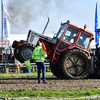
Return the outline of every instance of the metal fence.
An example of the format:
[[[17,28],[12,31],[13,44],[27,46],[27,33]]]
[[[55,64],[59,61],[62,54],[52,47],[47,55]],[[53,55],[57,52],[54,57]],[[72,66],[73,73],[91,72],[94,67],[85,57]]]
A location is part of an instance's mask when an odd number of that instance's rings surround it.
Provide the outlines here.
[[[0,70],[3,74],[4,72],[3,70],[5,69],[5,72],[8,67],[10,69],[14,72],[14,70],[18,70],[20,68],[22,71],[24,67],[25,68],[26,67],[25,63],[19,63],[17,64],[13,62],[9,61],[2,63],[1,62],[0,60]],[[36,71],[37,71],[37,67],[36,63],[31,63],[31,71],[35,70]],[[48,71],[50,71],[50,63],[49,62],[45,62],[46,73]]]
[[[52,71],[50,69],[50,63],[49,62],[45,62],[45,66],[46,72],[48,71]],[[32,72],[33,70],[37,71],[37,67],[36,63],[31,63],[31,68]],[[21,63],[20,66],[20,68],[22,68],[26,67],[25,64],[26,63]]]

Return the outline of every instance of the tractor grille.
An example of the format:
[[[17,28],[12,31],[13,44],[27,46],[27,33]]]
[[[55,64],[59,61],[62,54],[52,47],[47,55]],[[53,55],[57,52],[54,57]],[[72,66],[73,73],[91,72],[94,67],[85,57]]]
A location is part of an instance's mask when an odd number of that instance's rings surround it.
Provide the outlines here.
[[[31,34],[30,41],[32,43],[34,39],[35,36]]]

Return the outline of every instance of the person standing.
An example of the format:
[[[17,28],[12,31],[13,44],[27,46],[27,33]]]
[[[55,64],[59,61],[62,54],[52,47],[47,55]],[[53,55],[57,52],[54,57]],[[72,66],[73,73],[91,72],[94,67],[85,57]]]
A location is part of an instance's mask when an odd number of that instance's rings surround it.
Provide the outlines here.
[[[97,69],[100,69],[98,65],[99,55],[100,51],[99,44],[96,44],[95,57],[96,55],[96,63]]]
[[[99,44],[96,44],[96,48],[95,55],[98,59],[99,48]]]
[[[14,62],[15,58],[12,50],[10,50],[10,53],[8,57],[8,60]]]
[[[44,61],[47,56],[45,49],[44,51],[41,45],[40,47],[41,44],[40,39],[37,44],[35,49],[33,51],[32,60],[33,58],[36,62],[37,67],[38,71],[38,83],[41,83],[41,77],[40,79],[41,71],[42,68],[42,71],[43,83],[47,83],[45,84],[49,83],[46,81],[45,74],[45,66]]]
[[[8,57],[8,60],[12,60],[12,56],[13,56],[12,50],[10,50],[10,53]]]
[[[9,53],[10,52],[6,51],[6,60],[8,60]]]

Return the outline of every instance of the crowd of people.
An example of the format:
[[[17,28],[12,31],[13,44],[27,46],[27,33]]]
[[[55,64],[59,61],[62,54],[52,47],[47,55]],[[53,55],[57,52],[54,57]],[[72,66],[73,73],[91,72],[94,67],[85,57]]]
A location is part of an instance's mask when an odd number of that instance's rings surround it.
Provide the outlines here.
[[[5,54],[4,50],[3,53],[0,53],[0,60],[3,60],[3,62],[8,61],[14,61],[15,59],[14,55],[12,50],[10,50],[10,54],[7,50]]]

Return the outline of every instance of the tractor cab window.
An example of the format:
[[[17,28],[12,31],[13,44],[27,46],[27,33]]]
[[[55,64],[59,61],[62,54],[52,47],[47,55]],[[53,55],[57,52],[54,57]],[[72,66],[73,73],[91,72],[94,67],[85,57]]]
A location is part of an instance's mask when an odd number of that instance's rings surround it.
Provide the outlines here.
[[[63,40],[64,40],[68,42],[73,43],[75,39],[78,32],[79,31],[71,27],[68,27],[66,32],[63,38]]]
[[[58,32],[56,37],[59,39],[60,39],[63,34],[64,30],[65,31],[67,24],[63,24],[63,26],[62,24]]]
[[[81,33],[79,39],[77,43],[78,45],[83,47],[87,49],[88,49],[89,44],[90,40],[91,37],[88,35],[84,33]]]

